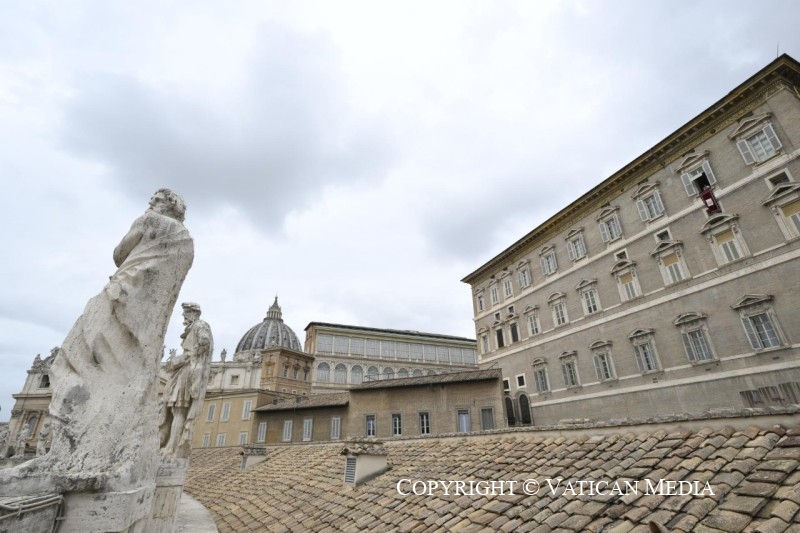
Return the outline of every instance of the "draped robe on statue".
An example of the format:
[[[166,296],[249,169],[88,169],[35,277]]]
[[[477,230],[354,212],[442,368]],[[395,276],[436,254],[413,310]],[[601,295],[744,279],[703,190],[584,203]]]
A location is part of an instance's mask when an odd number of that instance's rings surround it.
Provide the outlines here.
[[[128,233],[114,251],[114,260],[118,269],[100,293],[90,300],[65,340],[52,365],[52,398],[50,409],[53,425],[53,437],[50,451],[47,455],[19,466],[15,476],[47,477],[60,490],[86,489],[108,491],[124,491],[154,482],[160,460],[157,422],[158,418],[157,389],[158,373],[167,326],[184,279],[193,261],[193,242],[188,232],[180,221],[150,209],[135,221]]]

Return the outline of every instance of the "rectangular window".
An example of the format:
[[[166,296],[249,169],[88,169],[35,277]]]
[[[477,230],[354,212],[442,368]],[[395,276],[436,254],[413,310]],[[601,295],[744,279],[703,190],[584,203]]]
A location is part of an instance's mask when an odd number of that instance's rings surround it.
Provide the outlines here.
[[[584,241],[582,234],[579,234],[567,241],[568,255],[571,260],[576,261],[586,256],[586,249]]]
[[[485,306],[484,303],[484,299],[482,295],[478,295],[480,296],[477,296],[477,305],[478,311],[483,311]]]
[[[225,446],[226,436],[226,434],[222,433],[223,434],[218,434],[217,439],[217,447],[221,447]]]
[[[526,385],[525,374],[521,374],[516,376],[517,387],[525,387]]]
[[[725,231],[714,236],[715,240],[721,251],[723,256],[726,260],[726,262],[730,262],[740,258],[741,255],[736,242],[733,231],[729,229],[730,230]]]
[[[331,417],[331,432],[330,436],[331,440],[339,440],[341,436],[341,417]]]
[[[614,378],[613,368],[612,366],[610,353],[602,352],[594,354],[594,360],[595,368],[598,380],[602,381],[612,379]]]
[[[267,424],[267,422],[260,422],[258,427],[258,431],[257,438],[258,442],[265,442],[266,438]]]
[[[520,286],[524,288],[530,286],[532,282],[531,272],[529,266],[525,266],[519,270],[519,276],[518,274],[519,282]]]
[[[221,422],[226,422],[229,420],[230,416],[231,405],[230,402],[226,402],[222,404]]]
[[[670,283],[676,283],[683,280],[683,276],[678,256],[674,253],[662,258],[662,263],[666,272],[667,276],[666,276]]]
[[[652,348],[649,341],[644,343],[634,345],[634,349],[637,363],[640,372],[645,373],[659,369],[658,368]]]
[[[204,448],[208,448],[210,445],[211,435],[207,433],[203,435],[202,446]]]
[[[244,403],[242,414],[242,420],[250,420],[251,416],[252,402],[251,400],[246,400]]]
[[[781,210],[784,216],[787,220],[794,236],[800,235],[800,200],[781,207]]]
[[[762,313],[754,315],[741,317],[742,324],[753,349],[758,350],[781,346],[780,339],[770,317],[767,313]]]
[[[527,321],[530,335],[537,335],[540,331],[540,327],[538,317],[539,316],[535,314],[531,314],[527,316]]]
[[[302,441],[306,442],[310,441],[312,438],[313,418],[305,418],[303,425],[303,430]]]
[[[239,376],[237,375],[234,375],[230,376],[230,385],[233,386],[237,386],[239,383]]]
[[[462,433],[466,433],[471,431],[471,422],[470,418],[469,411],[465,409],[457,411],[458,421],[458,432]]]
[[[293,420],[285,420],[283,427],[282,442],[291,442],[292,438]]]
[[[534,367],[534,376],[535,384],[537,392],[543,393],[549,391],[549,386],[547,376],[546,368],[543,366]]]
[[[511,390],[510,389],[510,382],[508,378],[504,378],[506,379],[503,379],[503,387],[505,391]]]
[[[484,334],[482,335],[481,336],[481,341],[482,353],[485,354],[489,352],[489,346],[488,335]]]
[[[519,340],[519,335],[517,323],[513,323],[509,326],[511,337],[511,341],[512,343],[520,341]]]
[[[212,422],[214,418],[215,414],[215,410],[216,404],[209,404],[207,413],[207,417],[206,421],[208,422]]]
[[[682,333],[682,338],[687,357],[692,362],[709,360],[713,358],[710,348],[706,339],[704,330],[700,329],[698,330],[690,331],[686,333]]]
[[[491,430],[495,429],[494,423],[493,412],[493,408],[481,408],[481,414],[482,430]]]
[[[496,331],[496,335],[497,347],[500,348],[504,347],[504,338],[503,329],[499,327]]]
[[[642,221],[650,221],[662,215],[665,210],[658,191],[656,189],[653,193],[637,201],[637,207]]]
[[[376,419],[375,415],[366,415],[366,436],[371,437],[376,436],[377,430],[376,423]]]
[[[635,281],[632,273],[627,273],[619,276],[619,281],[623,290],[624,300],[625,301],[635,298],[637,295],[637,291]]]
[[[430,416],[428,412],[419,412],[419,417],[420,435],[428,435],[431,433]]]
[[[570,359],[571,360],[562,360],[561,364],[564,381],[567,387],[575,387],[579,385],[578,378],[576,368],[576,364],[574,360]]]
[[[562,302],[558,302],[553,305],[553,314],[555,325],[559,326],[567,323],[567,317],[565,304]]]
[[[602,241],[607,243],[615,240],[621,236],[621,226],[616,214],[614,214],[605,220],[600,221],[598,226],[600,231]]]
[[[511,277],[507,277],[503,280],[504,294],[506,298],[513,296],[513,286],[512,282]]]
[[[598,312],[599,308],[597,298],[597,294],[595,289],[586,289],[581,294],[584,306],[584,310],[585,314],[592,314]]]
[[[557,271],[557,265],[555,251],[550,251],[541,257],[540,259],[542,271],[545,276],[553,274]]]
[[[681,175],[682,181],[688,196],[694,196],[698,194],[707,187],[710,187],[716,183],[716,179],[708,161],[703,161],[701,166]]]
[[[776,154],[782,146],[774,131],[772,124],[766,124],[763,128],[753,135],[744,139],[737,140],[737,146],[746,164],[751,164],[764,161]]]
[[[499,295],[498,286],[494,285],[490,287],[489,291],[490,291],[491,302],[494,306],[495,305],[499,302]]]
[[[392,434],[394,436],[398,436],[402,434],[402,422],[400,414],[391,414]]]
[[[243,445],[247,444],[248,440],[248,432],[244,431],[246,432],[240,432],[239,439],[239,445]]]

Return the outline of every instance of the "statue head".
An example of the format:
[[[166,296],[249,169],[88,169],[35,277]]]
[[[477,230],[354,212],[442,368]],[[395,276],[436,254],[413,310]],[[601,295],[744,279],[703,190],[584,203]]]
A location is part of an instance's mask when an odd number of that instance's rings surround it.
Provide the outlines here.
[[[192,302],[183,302],[182,305],[184,319],[184,324],[187,325],[191,324],[199,318],[201,314],[201,309],[199,304]]]
[[[182,222],[184,221],[186,206],[182,198],[176,193],[166,188],[161,188],[154,193],[150,200],[149,204],[151,209],[159,213],[170,217]]]

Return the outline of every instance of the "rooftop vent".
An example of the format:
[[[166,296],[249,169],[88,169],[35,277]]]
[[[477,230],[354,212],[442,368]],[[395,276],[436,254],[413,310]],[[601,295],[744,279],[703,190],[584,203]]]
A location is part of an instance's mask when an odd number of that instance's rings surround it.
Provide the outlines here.
[[[341,455],[345,455],[344,476],[344,485],[354,487],[384,473],[390,469],[387,459],[387,453],[382,442],[372,439],[354,438],[343,448]]]

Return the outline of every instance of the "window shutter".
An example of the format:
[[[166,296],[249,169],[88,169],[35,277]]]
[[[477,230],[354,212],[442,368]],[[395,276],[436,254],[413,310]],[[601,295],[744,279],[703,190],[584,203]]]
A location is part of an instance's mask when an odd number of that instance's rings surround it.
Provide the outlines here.
[[[596,354],[593,358],[594,365],[596,373],[598,380],[602,380],[605,378],[600,359]]]
[[[686,352],[687,357],[689,361],[695,361],[696,359],[694,351],[691,340],[688,334],[682,333],[681,335],[683,343],[684,348]]]
[[[688,196],[694,196],[697,192],[692,182],[691,177],[688,173],[683,173],[681,176],[685,190]]]
[[[608,229],[605,222],[601,222],[598,224],[599,232],[600,230],[601,239],[603,242],[607,242],[610,240],[609,235]]]
[[[755,331],[749,318],[742,316],[741,321],[747,336],[752,348],[755,350],[761,349],[763,347]]]
[[[643,201],[641,200],[640,200],[636,202],[640,217],[642,221],[647,221],[648,219],[648,215]]]
[[[575,244],[571,241],[567,241],[568,253],[569,259],[574,260],[576,259],[577,253],[575,248]]]
[[[556,272],[558,268],[557,263],[557,259],[555,253],[556,252],[551,252],[550,256],[552,259],[551,263],[552,267],[552,272]]]
[[[544,256],[540,258],[541,267],[543,274],[547,275],[549,272],[547,266],[547,264],[545,260],[545,256]]]
[[[772,124],[767,124],[764,128],[764,132],[772,145],[775,151],[776,151],[782,147],[782,145],[774,131]]]
[[[634,348],[635,356],[638,368],[641,373],[645,373],[645,368],[644,363],[642,358],[642,354],[639,346],[635,344]]]
[[[355,485],[356,459],[355,457],[346,457],[344,479],[345,484],[350,485]]]
[[[750,165],[755,163],[755,159],[753,155],[749,144],[745,139],[740,139],[742,140],[737,141],[737,146],[746,164]]]
[[[654,190],[653,197],[659,214],[664,212],[665,210],[664,206],[660,197],[660,194],[658,190]]]
[[[702,165],[703,170],[708,180],[709,184],[710,185],[714,185],[716,182],[716,180],[713,172],[708,161],[704,161]]]

